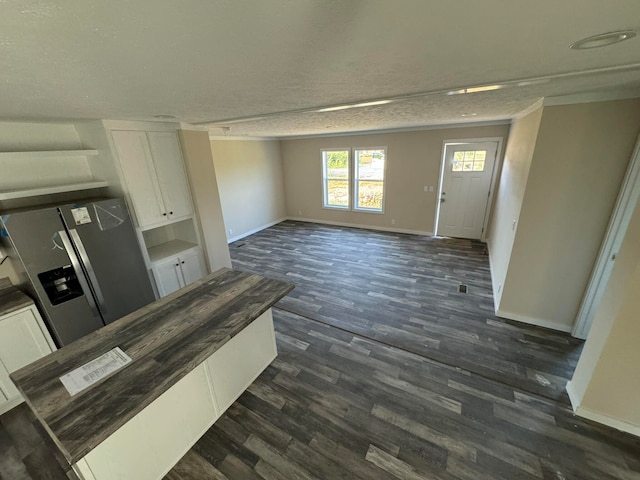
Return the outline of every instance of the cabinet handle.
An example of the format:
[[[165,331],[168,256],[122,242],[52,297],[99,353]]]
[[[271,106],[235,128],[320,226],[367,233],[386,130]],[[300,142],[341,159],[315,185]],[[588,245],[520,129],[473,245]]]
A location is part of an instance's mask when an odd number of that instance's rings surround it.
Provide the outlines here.
[[[184,264],[186,262],[183,261],[180,263]]]
[[[161,215],[166,216],[167,216],[167,213],[166,212]]]
[[[173,211],[170,211],[169,214],[172,215],[173,215]]]
[[[179,266],[179,264],[175,264],[175,266]]]

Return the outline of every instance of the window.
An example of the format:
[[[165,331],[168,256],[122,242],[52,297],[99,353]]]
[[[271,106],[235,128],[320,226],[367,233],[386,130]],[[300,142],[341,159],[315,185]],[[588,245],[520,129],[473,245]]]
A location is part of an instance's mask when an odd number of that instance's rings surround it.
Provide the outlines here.
[[[353,161],[350,149],[328,150],[322,150],[323,184],[323,207],[330,208],[382,213],[384,203],[384,180],[386,156],[386,148],[379,148],[353,149]],[[353,208],[351,201],[353,197]]]
[[[452,164],[452,171],[457,172],[480,171],[484,171],[485,160],[486,156],[486,150],[478,150],[476,151],[459,151],[455,152]]]
[[[382,148],[377,149],[363,150],[356,149],[354,152],[355,161],[354,188],[355,210],[361,210],[382,212],[383,208],[384,188],[384,180],[386,153],[386,149]]]
[[[350,209],[349,194],[350,189],[349,182],[350,174],[349,161],[350,150],[327,150],[322,152],[323,164],[323,186],[324,196],[323,203],[324,207],[333,208],[346,209]]]

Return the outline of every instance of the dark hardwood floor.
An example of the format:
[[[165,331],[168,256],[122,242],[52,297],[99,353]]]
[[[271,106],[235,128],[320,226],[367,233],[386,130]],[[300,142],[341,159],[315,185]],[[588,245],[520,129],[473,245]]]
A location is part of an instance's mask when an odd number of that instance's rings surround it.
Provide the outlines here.
[[[493,317],[487,258],[480,243],[434,239],[286,222],[231,245],[234,267],[294,282],[298,287],[273,309],[279,356],[167,475],[164,480],[335,480],[418,480],[530,480],[640,480],[640,439],[574,416],[560,388],[573,369],[582,345],[568,336]],[[42,475],[43,466],[56,464],[52,452],[29,455],[30,449],[18,433],[24,428],[31,444],[46,448],[34,435],[27,409],[23,405],[0,418],[0,479],[65,478]],[[469,286],[469,294],[456,293],[459,282]]]
[[[64,459],[25,403],[0,416],[0,480],[77,480],[77,476],[68,468],[62,468],[62,465],[67,465]]]
[[[362,480],[482,480],[486,479],[525,480],[583,480],[640,479],[640,439],[574,417],[569,407],[559,402],[520,390],[459,368],[453,367],[281,310],[274,310],[279,356],[169,473],[164,480],[228,479],[233,480],[333,480],[337,479]]]
[[[460,367],[517,388],[568,403],[565,386],[574,371],[583,343],[569,335],[498,318],[494,314],[489,263],[484,244],[473,241],[388,233],[299,222],[286,221],[230,245],[233,267],[288,281],[296,285],[295,290],[277,304],[278,308],[450,365]],[[467,285],[467,293],[459,293],[460,284]]]

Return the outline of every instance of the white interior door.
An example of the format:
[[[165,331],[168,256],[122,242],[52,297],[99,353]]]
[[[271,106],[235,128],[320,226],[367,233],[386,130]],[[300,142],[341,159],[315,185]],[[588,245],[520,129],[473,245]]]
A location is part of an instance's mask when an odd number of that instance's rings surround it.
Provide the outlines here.
[[[493,142],[479,143],[446,144],[445,151],[442,178],[440,190],[440,201],[436,231],[437,235],[463,238],[478,239],[482,237],[494,165],[496,159],[497,143]]]

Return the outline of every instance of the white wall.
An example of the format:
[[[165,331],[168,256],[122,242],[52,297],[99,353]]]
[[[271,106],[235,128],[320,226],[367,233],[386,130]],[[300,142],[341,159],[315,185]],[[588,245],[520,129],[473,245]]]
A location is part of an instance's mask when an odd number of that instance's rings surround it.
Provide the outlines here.
[[[208,133],[207,131],[179,130],[179,136],[184,159],[189,178],[193,202],[196,212],[196,218],[208,265],[208,271],[213,272],[224,267],[231,267],[230,255],[226,239],[223,215]]]
[[[358,135],[331,136],[302,139],[283,140],[282,145],[287,211],[287,216],[315,221],[426,234],[433,233],[438,194],[438,186],[443,150],[443,141],[448,140],[496,137],[507,138],[509,125],[494,125],[477,127],[441,128],[428,130]],[[323,208],[321,149],[334,148],[360,148],[364,147],[387,147],[387,156],[384,210],[383,214],[339,210]],[[432,192],[424,192],[425,185],[434,187]]]
[[[594,316],[593,324],[574,374],[568,388],[574,408],[578,414],[640,436],[640,409],[637,402],[640,397],[640,376],[636,373],[640,360],[640,349],[638,345],[640,338],[640,257],[640,206],[636,206],[601,302]]]
[[[565,331],[571,331],[581,301],[640,128],[640,99],[632,99],[582,104],[544,107],[541,118],[516,227],[515,236],[503,284],[501,296],[497,298],[498,315]],[[499,250],[499,242],[505,244],[512,233],[508,231],[505,218],[502,228],[495,232],[493,253]],[[500,188],[509,188],[505,183]]]
[[[512,123],[507,142],[502,170],[497,189],[492,219],[487,238],[495,302],[499,305],[511,255],[517,223],[519,217],[536,141],[542,113],[541,108]]]
[[[227,237],[230,242],[278,222],[285,218],[285,198],[280,143],[276,140],[224,140],[212,138],[211,145]]]

